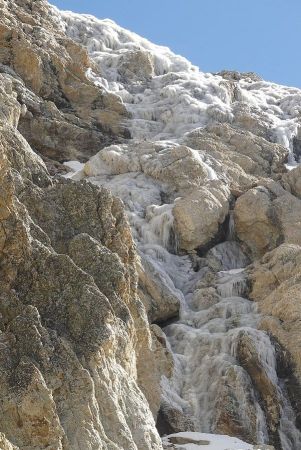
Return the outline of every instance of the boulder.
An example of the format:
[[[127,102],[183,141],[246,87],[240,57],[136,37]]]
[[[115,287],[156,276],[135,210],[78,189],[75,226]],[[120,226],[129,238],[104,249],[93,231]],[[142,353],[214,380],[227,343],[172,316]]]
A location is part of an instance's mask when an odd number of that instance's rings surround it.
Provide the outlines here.
[[[242,242],[246,244],[253,258],[259,257],[268,251],[276,247],[282,240],[282,234],[273,204],[273,199],[270,191],[262,186],[251,189],[237,199],[234,210],[235,228],[237,236]]]
[[[46,156],[61,160],[90,157],[94,151],[116,139],[122,138],[127,131],[123,123],[129,115],[119,96],[108,92],[96,86],[87,75],[91,65],[86,49],[66,36],[57,13],[44,1],[32,1],[8,3],[1,0],[0,37],[0,72],[10,76],[14,85],[14,90],[18,92],[19,109],[23,108],[19,128],[32,146]]]
[[[138,50],[128,51],[122,55],[118,62],[118,71],[121,77],[123,77],[127,80],[137,80],[150,79],[154,74],[154,66],[151,53],[146,51]]]
[[[265,315],[261,326],[268,331],[281,345],[287,353],[287,357],[288,365],[292,364],[292,370],[301,382],[301,362],[299,348],[301,341],[298,325],[301,316],[300,299],[300,285],[301,247],[296,245],[288,244],[283,244],[276,249],[268,253],[259,261],[254,266],[250,273],[252,284],[251,298],[257,301],[261,312]]]
[[[283,242],[301,245],[301,200],[283,189],[279,183],[271,182],[263,183],[259,183],[263,185],[251,189],[237,199],[234,211],[236,233],[239,240],[245,244],[253,258],[257,258],[262,256],[268,251],[272,250]]]
[[[285,188],[291,192],[294,195],[299,198],[301,198],[301,166],[299,165],[294,168],[282,176],[282,182]]]
[[[280,145],[271,142],[245,129],[241,129],[225,123],[209,125],[204,129],[198,129],[186,134],[184,140],[185,144],[195,149],[204,150],[222,163],[229,175],[234,181],[239,182],[240,178],[244,180],[243,176],[249,175],[249,184],[251,180],[250,176],[277,177],[278,174],[285,171],[284,162],[285,164],[289,151]],[[236,165],[238,167],[235,171]]]
[[[179,241],[179,248],[188,251],[198,248],[205,248],[216,239],[221,231],[222,225],[225,220],[229,210],[229,198],[230,194],[226,187],[217,183],[215,187],[213,183],[211,185],[201,187],[190,194],[186,197],[177,199],[174,206],[173,211],[175,231]]]

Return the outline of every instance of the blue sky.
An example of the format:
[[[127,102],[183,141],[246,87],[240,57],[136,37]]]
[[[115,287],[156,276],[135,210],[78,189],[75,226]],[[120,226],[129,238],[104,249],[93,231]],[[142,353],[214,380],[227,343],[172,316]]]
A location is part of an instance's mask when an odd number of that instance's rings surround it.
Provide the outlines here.
[[[256,72],[265,79],[288,85],[301,87],[301,0],[139,0],[54,0],[50,2],[60,8],[92,14],[100,18],[110,18],[122,26],[147,38],[155,43],[169,46],[175,52],[181,54],[205,71],[215,72],[224,69]]]

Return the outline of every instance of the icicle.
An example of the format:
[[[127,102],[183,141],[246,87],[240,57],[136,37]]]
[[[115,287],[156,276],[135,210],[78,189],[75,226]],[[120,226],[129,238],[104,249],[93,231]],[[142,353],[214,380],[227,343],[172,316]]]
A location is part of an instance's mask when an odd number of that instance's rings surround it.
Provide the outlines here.
[[[231,210],[229,212],[229,220],[228,225],[227,240],[230,241],[234,241],[235,239],[235,225],[234,216],[234,212],[235,211]]]
[[[232,270],[219,272],[218,276],[219,276],[217,288],[218,293],[220,294],[222,298],[225,298],[237,296],[242,296],[246,294],[247,288],[247,279],[243,269],[234,269]]]
[[[178,244],[174,230],[173,223],[174,225],[174,218],[172,213],[173,205],[171,204],[165,204],[160,206],[156,205],[152,205],[146,208],[146,223],[142,227],[142,236],[144,243],[153,243],[157,241],[159,243],[165,248],[168,249],[174,253],[176,253]]]

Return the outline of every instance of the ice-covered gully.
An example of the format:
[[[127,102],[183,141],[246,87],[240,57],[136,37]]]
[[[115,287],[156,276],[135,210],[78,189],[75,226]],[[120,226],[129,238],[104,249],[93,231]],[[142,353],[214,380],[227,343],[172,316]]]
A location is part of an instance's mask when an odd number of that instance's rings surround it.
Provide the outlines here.
[[[237,435],[248,437],[251,442],[265,443],[280,440],[283,450],[297,450],[301,445],[301,434],[294,425],[295,417],[281,380],[277,377],[275,348],[266,332],[257,329],[260,317],[256,310],[256,304],[248,299],[248,277],[246,267],[249,262],[235,238],[235,230],[230,211],[225,241],[214,246],[206,253],[206,258],[200,258],[194,253],[180,256],[172,211],[174,204],[162,204],[160,186],[141,173],[134,172],[116,175],[104,174],[108,169],[101,161],[105,151],[86,164],[82,170],[73,174],[75,178],[87,177],[89,181],[98,185],[105,185],[122,198],[126,206],[143,265],[145,270],[152,273],[164,294],[160,300],[164,301],[169,296],[177,301],[175,311],[179,310],[179,318],[164,328],[174,357],[174,373],[171,379],[164,377],[162,381],[163,401],[161,415],[172,416],[175,410],[177,417],[174,429],[190,429],[210,433],[231,433],[237,426]],[[159,310],[158,317],[169,319],[170,308],[166,316]],[[153,317],[157,317],[154,310]]]
[[[162,432],[192,431],[206,433],[231,434],[253,443],[272,444],[280,450],[300,450],[301,435],[295,424],[295,416],[284,382],[277,373],[277,357],[274,343],[266,332],[260,329],[260,316],[254,303],[248,299],[248,266],[250,261],[236,238],[233,211],[236,192],[258,182],[258,178],[273,177],[283,169],[285,161],[294,166],[298,157],[295,150],[299,135],[300,91],[245,77],[235,82],[227,77],[202,73],[185,59],[171,53],[168,49],[156,46],[108,21],[64,13],[64,25],[71,36],[86,45],[100,72],[89,74],[96,84],[120,95],[132,116],[127,125],[133,138],[126,143],[105,148],[69,175],[76,180],[86,179],[97,185],[107,187],[124,201],[141,260],[141,277],[145,290],[153,282],[159,288],[150,300],[149,319],[161,325],[167,337],[174,361],[173,376],[162,378],[163,400],[158,422]],[[228,442],[189,447],[178,434],[178,448],[211,448],[224,450]],[[232,440],[230,448],[252,449],[248,444],[237,448]]]

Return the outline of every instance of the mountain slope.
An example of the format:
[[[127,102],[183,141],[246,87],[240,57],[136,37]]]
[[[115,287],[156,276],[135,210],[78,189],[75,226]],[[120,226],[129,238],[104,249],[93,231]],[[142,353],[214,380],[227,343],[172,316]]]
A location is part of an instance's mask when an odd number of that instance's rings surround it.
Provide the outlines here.
[[[88,179],[95,185],[108,187],[124,201],[142,262],[140,288],[150,319],[164,326],[166,321],[178,317],[177,321],[164,328],[174,355],[174,372],[169,380],[163,377],[161,384],[163,396],[158,422],[160,432],[188,431],[217,432],[238,436],[250,442],[271,443],[277,448],[299,449],[301,436],[297,426],[299,384],[295,375],[298,370],[298,359],[292,355],[296,352],[270,320],[283,320],[283,311],[266,308],[261,313],[250,299],[250,281],[259,276],[249,264],[284,242],[290,244],[300,244],[298,228],[300,200],[291,194],[286,180],[294,177],[299,156],[300,90],[262,81],[256,75],[225,72],[215,75],[202,73],[183,58],[175,55],[167,49],[154,45],[108,20],[100,21],[92,17],[63,12],[67,34],[86,47],[97,68],[89,76],[98,85],[120,95],[132,117],[127,122],[133,140],[123,145],[115,145],[102,150],[71,177],[75,179]],[[282,325],[290,333],[297,315]],[[288,349],[285,366],[279,360]],[[287,170],[296,166],[295,170],[287,175]]]
[[[299,340],[299,274],[301,245],[299,168],[301,91],[262,81],[256,75],[235,73],[205,74],[181,57],[105,20],[59,11],[42,0],[0,0],[0,163],[0,232],[1,332],[0,441],[3,448],[37,449],[107,449],[140,450],[168,448],[189,448],[207,436],[192,432],[226,434],[254,444],[271,444],[278,450],[299,450],[301,442],[300,419],[301,406]],[[236,445],[237,439],[212,437],[212,445]],[[163,440],[158,436],[188,431]]]

